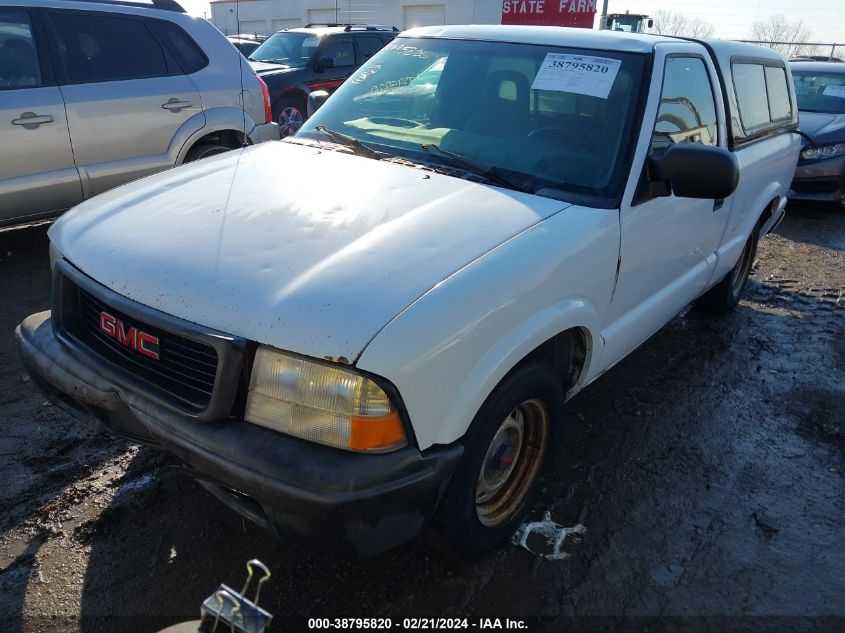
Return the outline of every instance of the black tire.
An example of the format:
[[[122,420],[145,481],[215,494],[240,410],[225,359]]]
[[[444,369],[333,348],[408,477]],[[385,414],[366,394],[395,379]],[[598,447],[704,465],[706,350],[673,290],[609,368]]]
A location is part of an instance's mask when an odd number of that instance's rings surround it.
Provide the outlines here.
[[[230,151],[231,148],[222,145],[210,143],[204,143],[193,147],[189,150],[185,158],[184,163],[188,163],[215,155]]]
[[[281,138],[295,134],[308,117],[305,103],[302,100],[294,98],[286,98],[278,102],[274,108],[274,115],[279,125]]]
[[[729,312],[739,303],[745,288],[755,258],[758,240],[758,231],[755,226],[734,268],[716,285],[696,300],[695,308],[703,312],[715,314],[721,314]]]
[[[564,394],[559,375],[549,365],[531,364],[518,369],[504,379],[481,407],[464,438],[465,452],[451,480],[438,510],[435,525],[454,551],[461,556],[473,557],[495,548],[513,534],[530,505],[545,458],[552,443],[552,434],[561,417]],[[517,439],[507,425],[518,421],[512,413],[521,411],[524,433]],[[493,493],[487,485],[502,478],[501,488]],[[519,451],[513,450],[518,443]]]

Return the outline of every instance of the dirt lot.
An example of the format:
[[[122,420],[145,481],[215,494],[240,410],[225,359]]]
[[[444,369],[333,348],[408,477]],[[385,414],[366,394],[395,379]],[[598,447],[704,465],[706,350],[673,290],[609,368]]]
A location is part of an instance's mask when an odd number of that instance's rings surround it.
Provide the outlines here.
[[[688,313],[678,316],[635,353],[567,405],[566,436],[533,516],[539,519],[547,508],[561,525],[583,524],[587,530],[566,560],[549,561],[512,545],[472,563],[454,561],[423,541],[361,564],[335,560],[283,543],[229,511],[159,455],[116,440],[45,402],[22,372],[12,336],[13,327],[26,315],[50,306],[46,227],[0,232],[0,572],[0,627],[4,631],[68,630],[153,631],[168,624],[197,617],[199,604],[222,581],[239,587],[245,560],[257,556],[275,571],[261,602],[285,624],[284,616],[537,616],[530,630],[559,631],[574,625],[602,630],[687,629],[694,624],[705,630],[845,630],[845,215],[833,208],[793,208],[777,233],[762,242],[747,298],[732,316],[715,320]],[[601,617],[559,620],[572,615]]]

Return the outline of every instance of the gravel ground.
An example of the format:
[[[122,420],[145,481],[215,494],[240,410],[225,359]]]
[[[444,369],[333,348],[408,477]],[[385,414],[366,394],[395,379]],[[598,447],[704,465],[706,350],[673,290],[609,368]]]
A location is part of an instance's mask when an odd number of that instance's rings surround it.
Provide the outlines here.
[[[282,623],[273,630],[291,630],[284,617],[532,616],[531,630],[559,631],[570,625],[599,630],[845,630],[845,292],[845,212],[825,207],[792,207],[778,232],[762,241],[746,298],[732,315],[714,320],[689,311],[670,322],[643,346],[566,406],[566,434],[533,516],[540,519],[547,510],[560,525],[584,524],[586,530],[564,560],[550,561],[511,545],[473,563],[451,559],[427,539],[361,564],[335,560],[282,542],[230,512],[160,455],[113,438],[49,405],[25,377],[11,332],[24,316],[50,307],[46,226],[0,232],[0,554],[0,630],[150,631],[197,616],[199,603],[222,581],[239,587],[246,559],[258,557],[275,571],[261,601]]]

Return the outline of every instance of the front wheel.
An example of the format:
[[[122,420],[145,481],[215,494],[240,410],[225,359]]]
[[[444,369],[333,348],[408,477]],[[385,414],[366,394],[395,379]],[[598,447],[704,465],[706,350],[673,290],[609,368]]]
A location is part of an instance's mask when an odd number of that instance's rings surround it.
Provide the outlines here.
[[[719,283],[696,300],[695,307],[702,311],[712,313],[725,313],[731,310],[739,303],[745,288],[755,258],[758,239],[756,227],[748,239],[736,265]]]
[[[527,509],[551,441],[553,425],[559,421],[564,395],[559,376],[551,367],[534,363],[519,369],[504,379],[479,410],[465,438],[465,453],[453,476],[438,512],[437,522],[443,535],[459,553],[471,556],[490,550],[508,538],[515,531]]]

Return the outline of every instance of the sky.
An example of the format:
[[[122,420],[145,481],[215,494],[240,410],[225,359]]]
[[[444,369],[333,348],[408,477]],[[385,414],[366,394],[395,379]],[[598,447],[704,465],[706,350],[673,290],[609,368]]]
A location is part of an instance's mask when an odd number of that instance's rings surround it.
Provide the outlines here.
[[[637,0],[608,0],[608,12],[626,12],[652,14],[660,8],[681,12],[690,17],[695,16],[714,24],[717,38],[747,38],[754,22],[774,14],[782,13],[791,20],[803,19],[815,42],[835,42],[845,44],[845,0],[725,0],[673,0],[669,1]],[[204,12],[211,17],[208,0],[179,0],[186,10],[195,15],[203,16]]]

